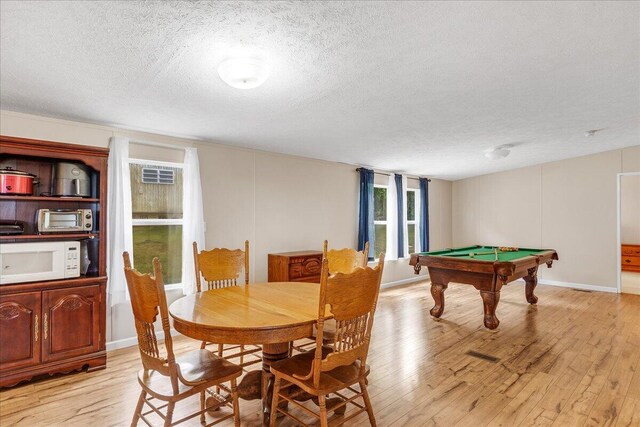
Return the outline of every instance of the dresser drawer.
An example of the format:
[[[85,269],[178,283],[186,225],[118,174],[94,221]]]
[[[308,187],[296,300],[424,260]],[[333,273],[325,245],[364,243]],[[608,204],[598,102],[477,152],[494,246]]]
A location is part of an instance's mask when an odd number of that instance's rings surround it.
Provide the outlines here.
[[[298,263],[294,264],[290,264],[289,267],[289,278],[292,280],[302,277],[303,268],[301,263]]]
[[[623,257],[626,256],[636,256],[640,257],[640,247],[637,247],[623,246],[621,252]]]
[[[309,258],[305,260],[302,264],[302,276],[316,276],[320,275],[321,270],[322,266],[322,257],[318,258]]]
[[[635,266],[636,266],[640,267],[640,257],[635,257],[623,256],[622,259],[622,265]]]
[[[290,279],[307,278],[313,276],[319,276],[321,271],[321,258],[307,258],[299,262],[290,264],[289,267],[289,275]]]

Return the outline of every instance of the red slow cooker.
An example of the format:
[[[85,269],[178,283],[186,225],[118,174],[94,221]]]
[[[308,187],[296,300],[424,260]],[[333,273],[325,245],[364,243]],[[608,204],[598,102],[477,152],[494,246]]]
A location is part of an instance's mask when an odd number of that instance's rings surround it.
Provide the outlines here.
[[[32,195],[34,183],[36,176],[26,172],[15,170],[10,167],[0,169],[0,194],[7,195]]]

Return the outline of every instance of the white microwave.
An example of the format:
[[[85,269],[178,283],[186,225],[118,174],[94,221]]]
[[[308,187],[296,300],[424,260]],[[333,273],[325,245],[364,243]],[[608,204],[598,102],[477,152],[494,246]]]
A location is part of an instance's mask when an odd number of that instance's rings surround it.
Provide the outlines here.
[[[76,241],[66,241],[62,242],[7,243],[0,245],[0,285],[71,278],[80,276],[80,244]]]

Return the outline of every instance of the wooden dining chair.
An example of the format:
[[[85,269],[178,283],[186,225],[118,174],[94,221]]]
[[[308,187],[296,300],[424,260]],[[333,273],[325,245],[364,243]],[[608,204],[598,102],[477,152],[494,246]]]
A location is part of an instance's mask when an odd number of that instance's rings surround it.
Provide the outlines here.
[[[154,412],[163,419],[165,427],[178,424],[200,415],[200,423],[206,424],[205,412],[225,406],[231,408],[232,413],[222,417],[207,425],[211,426],[233,417],[235,427],[240,425],[237,385],[237,379],[242,373],[242,368],[219,357],[205,349],[195,350],[176,358],[174,354],[161,266],[157,257],[153,261],[153,274],[142,274],[132,268],[129,253],[123,252],[124,269],[132,306],[143,369],[138,372],[138,380],[142,389],[135,410],[131,426],[137,426],[139,419],[151,427],[154,423],[147,417]],[[173,414],[176,402],[196,394],[200,394],[200,410],[173,422]],[[158,342],[154,325],[159,313],[164,334],[164,343]],[[214,397],[212,406],[206,407],[206,392]],[[210,391],[211,387],[217,387],[229,394],[225,396]],[[143,413],[145,403],[151,409]],[[164,403],[160,405],[151,401],[155,399]],[[166,408],[165,414],[160,411]]]
[[[378,298],[384,262],[384,254],[380,254],[378,265],[374,268],[359,268],[350,273],[340,273],[329,275],[328,260],[323,258],[315,350],[297,355],[271,364],[270,371],[275,376],[270,425],[275,426],[277,411],[293,419],[297,424],[307,425],[298,416],[290,413],[287,405],[281,405],[279,401],[283,400],[318,419],[322,427],[328,426],[327,410],[336,411],[340,407],[352,404],[358,408],[347,415],[338,423],[333,425],[340,425],[366,410],[371,425],[376,426],[375,418],[367,390],[367,377],[370,371],[366,362],[371,336],[374,315]],[[319,407],[318,414],[294,398],[305,393],[317,396]],[[336,322],[334,337],[328,346],[323,338],[324,326],[326,321],[331,318]],[[335,394],[340,400],[327,408],[327,397]],[[294,384],[299,390],[290,391]],[[362,397],[363,405],[355,400]],[[353,387],[359,384],[359,390]],[[349,390],[349,396],[343,392]]]
[[[249,241],[246,240],[244,250],[238,249],[216,248],[210,250],[203,250],[199,253],[197,243],[193,241],[193,249],[197,291],[201,292],[203,288],[203,281],[206,286],[205,290],[219,289],[239,285],[238,280],[244,271],[244,286],[249,284]],[[259,355],[262,349],[256,345],[247,346],[243,345],[226,345],[222,343],[212,343],[202,342],[201,349],[210,344],[217,344],[217,355],[230,360],[238,358],[240,367],[248,366],[263,361]],[[245,356],[251,355],[251,360],[245,361]]]
[[[369,242],[366,242],[363,251],[357,251],[351,248],[335,249],[328,250],[328,241],[325,239],[323,247],[323,257],[328,260],[328,270],[330,274],[341,273],[350,273],[359,267],[365,268],[368,262]]]
[[[369,242],[366,242],[363,251],[357,251],[351,248],[335,249],[328,250],[328,241],[325,240],[323,246],[323,258],[328,260],[328,270],[329,274],[342,273],[351,273],[357,268],[363,268],[367,266],[368,262]],[[292,349],[299,352],[307,351],[311,349],[315,344],[316,333],[314,333],[311,337],[298,340],[292,345]],[[334,325],[332,321],[328,321],[325,325],[325,330],[324,337],[325,341],[331,341],[333,333],[332,333]]]

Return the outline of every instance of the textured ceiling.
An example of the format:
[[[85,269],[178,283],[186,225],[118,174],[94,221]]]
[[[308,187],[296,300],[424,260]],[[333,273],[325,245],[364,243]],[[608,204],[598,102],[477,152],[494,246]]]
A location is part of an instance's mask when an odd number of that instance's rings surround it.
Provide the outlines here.
[[[640,144],[640,3],[634,2],[220,2],[18,2],[0,2],[0,105],[3,109],[194,137],[220,143],[344,162],[447,179],[454,179]],[[246,91],[230,88],[219,79],[215,68],[231,51],[248,47],[267,57],[272,67],[271,77],[262,87]],[[509,158],[491,161],[483,157],[484,150],[502,144],[516,144]],[[595,137],[585,138],[585,130],[604,128]]]

